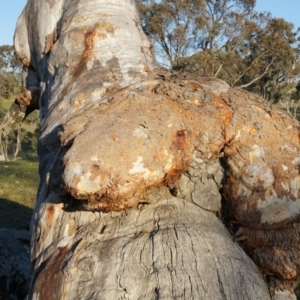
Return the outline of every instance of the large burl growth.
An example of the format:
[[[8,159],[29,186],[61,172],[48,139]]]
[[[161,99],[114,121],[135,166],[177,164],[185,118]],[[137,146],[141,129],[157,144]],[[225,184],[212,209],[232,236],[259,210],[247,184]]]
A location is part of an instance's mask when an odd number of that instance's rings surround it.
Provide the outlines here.
[[[27,75],[27,89],[32,91],[29,78],[39,78],[41,125],[39,148],[41,181],[32,227],[32,258],[34,270],[28,299],[263,299],[292,297],[300,268],[299,243],[300,187],[299,122],[265,103],[260,97],[232,88],[215,78],[195,78],[161,69],[155,65],[150,44],[141,28],[135,0],[97,0],[53,1],[29,0],[18,22],[15,38],[16,53],[31,71]],[[254,261],[255,266],[236,241]],[[226,225],[230,235],[220,220]]]
[[[224,198],[224,205],[230,218],[238,223],[237,237],[241,240],[245,239],[243,244],[266,274],[276,275],[283,279],[297,279],[299,270],[297,239],[299,226],[295,225],[299,217],[300,204],[299,195],[300,184],[299,167],[300,162],[298,122],[279,111],[268,106],[257,97],[244,92],[231,89],[224,83],[207,79],[189,80],[177,74],[168,77],[161,75],[152,75],[141,84],[134,85],[108,98],[108,105],[99,108],[91,118],[80,115],[65,125],[61,138],[65,146],[72,140],[72,144],[63,158],[63,185],[74,198],[85,200],[83,205],[86,209],[108,211],[117,211],[137,206],[142,202],[146,192],[155,187],[166,186],[179,197],[191,201],[205,209],[218,211],[220,207],[219,187]],[[209,184],[210,193],[215,188],[215,195],[204,202],[205,194],[194,196],[198,184],[205,185],[199,178],[192,180],[190,169],[200,168],[201,162],[215,161],[219,157],[226,175],[221,179],[212,177],[215,182]]]

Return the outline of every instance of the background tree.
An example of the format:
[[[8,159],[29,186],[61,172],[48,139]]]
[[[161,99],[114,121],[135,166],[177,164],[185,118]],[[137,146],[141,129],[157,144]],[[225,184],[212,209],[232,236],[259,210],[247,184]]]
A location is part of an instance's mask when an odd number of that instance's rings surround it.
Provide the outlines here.
[[[146,33],[148,33],[157,48],[158,55],[163,59],[167,60],[169,65],[173,68],[178,68],[180,64],[178,60],[196,52],[208,50],[216,51],[222,48],[229,39],[233,39],[238,36],[238,32],[233,32],[233,23],[237,17],[239,21],[248,16],[254,7],[255,1],[217,0],[210,1],[200,0],[183,1],[177,0],[168,1],[166,0],[161,1],[151,0],[139,0],[139,5],[142,17],[142,24]]]
[[[13,46],[6,45],[2,45],[0,48],[0,97],[7,98],[18,93],[19,93],[21,84],[21,76],[22,64],[19,59],[15,56]]]
[[[268,13],[258,13],[254,11],[255,1],[185,1],[184,5],[180,6],[181,1],[149,1],[139,0],[142,13],[142,19],[144,28],[154,42],[160,60],[167,60],[167,65],[174,69],[180,69],[198,75],[218,77],[226,81],[233,87],[239,87],[258,93],[271,102],[278,102],[279,98],[284,102],[284,106],[289,109],[289,104],[298,100],[296,87],[300,71],[299,62],[299,30],[294,30],[293,25],[282,19],[274,18]],[[180,32],[180,35],[172,33]],[[180,11],[175,8],[180,7]]]
[[[197,18],[203,10],[204,0],[180,1],[164,1],[144,0],[140,2],[139,8],[142,14],[142,22],[143,28],[148,35],[150,35],[156,47],[157,53],[160,58],[167,61],[167,64],[176,69],[180,67],[180,58],[184,57],[193,53],[199,38],[200,32],[197,25],[198,20]]]
[[[2,105],[3,98],[9,98],[14,97],[15,100],[9,109],[6,111],[2,108],[0,114],[0,155],[2,155],[5,160],[9,160],[10,157],[16,158],[21,147],[21,139],[20,135],[21,131],[21,124],[24,119],[37,107],[36,103],[29,106],[27,102],[29,97],[37,100],[39,92],[37,91],[27,91],[21,88],[21,79],[22,63],[15,55],[13,46],[4,45],[0,47],[0,104]],[[24,69],[24,74],[28,72],[26,66]]]
[[[18,58],[16,56],[14,52],[14,47],[10,45],[3,45],[1,46],[0,47],[0,69],[3,70],[8,70],[13,71],[17,73],[20,73],[22,69],[22,64]]]

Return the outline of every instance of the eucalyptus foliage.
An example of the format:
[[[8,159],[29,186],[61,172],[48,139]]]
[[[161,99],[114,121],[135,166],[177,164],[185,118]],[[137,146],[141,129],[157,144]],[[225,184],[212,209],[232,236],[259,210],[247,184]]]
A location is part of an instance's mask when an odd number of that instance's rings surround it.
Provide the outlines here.
[[[300,49],[299,44],[300,38],[299,29],[295,29],[294,25],[281,18],[274,18],[269,12],[255,12],[255,6],[256,0],[139,0],[143,27],[145,31],[151,38],[154,44],[159,62],[173,69],[186,71],[198,75],[217,77],[223,79],[233,87],[243,88],[260,94],[271,102],[286,101],[295,101],[299,99]]]

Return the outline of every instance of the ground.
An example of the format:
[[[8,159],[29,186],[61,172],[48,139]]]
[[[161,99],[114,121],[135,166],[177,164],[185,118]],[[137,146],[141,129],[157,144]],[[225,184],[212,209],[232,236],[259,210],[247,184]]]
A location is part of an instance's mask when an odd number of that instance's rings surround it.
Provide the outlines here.
[[[27,122],[22,125],[22,145],[17,159],[9,162],[0,161],[0,228],[16,228],[29,229],[29,225],[33,208],[35,204],[35,200],[36,196],[39,179],[38,172],[38,160],[35,142],[36,142],[36,133],[38,126],[38,113],[36,112]],[[14,99],[6,99],[0,98],[0,110],[3,111],[7,110]]]

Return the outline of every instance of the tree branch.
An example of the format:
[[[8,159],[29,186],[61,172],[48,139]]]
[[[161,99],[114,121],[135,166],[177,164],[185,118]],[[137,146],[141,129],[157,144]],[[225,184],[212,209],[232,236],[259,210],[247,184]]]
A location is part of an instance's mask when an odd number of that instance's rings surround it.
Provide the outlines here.
[[[246,68],[244,70],[240,76],[234,81],[232,85],[235,86],[235,85],[245,74],[249,69],[251,69],[254,64],[260,59],[266,55],[269,51],[270,50],[266,50],[266,51],[262,53],[252,61],[250,65]],[[267,67],[268,69],[269,64]],[[273,64],[273,61],[272,62]]]
[[[235,88],[243,88],[247,87],[251,85],[260,79],[266,74],[268,73],[269,68],[273,63],[273,61],[269,64],[268,65],[263,73],[259,76],[254,79],[248,83],[237,87]]]

